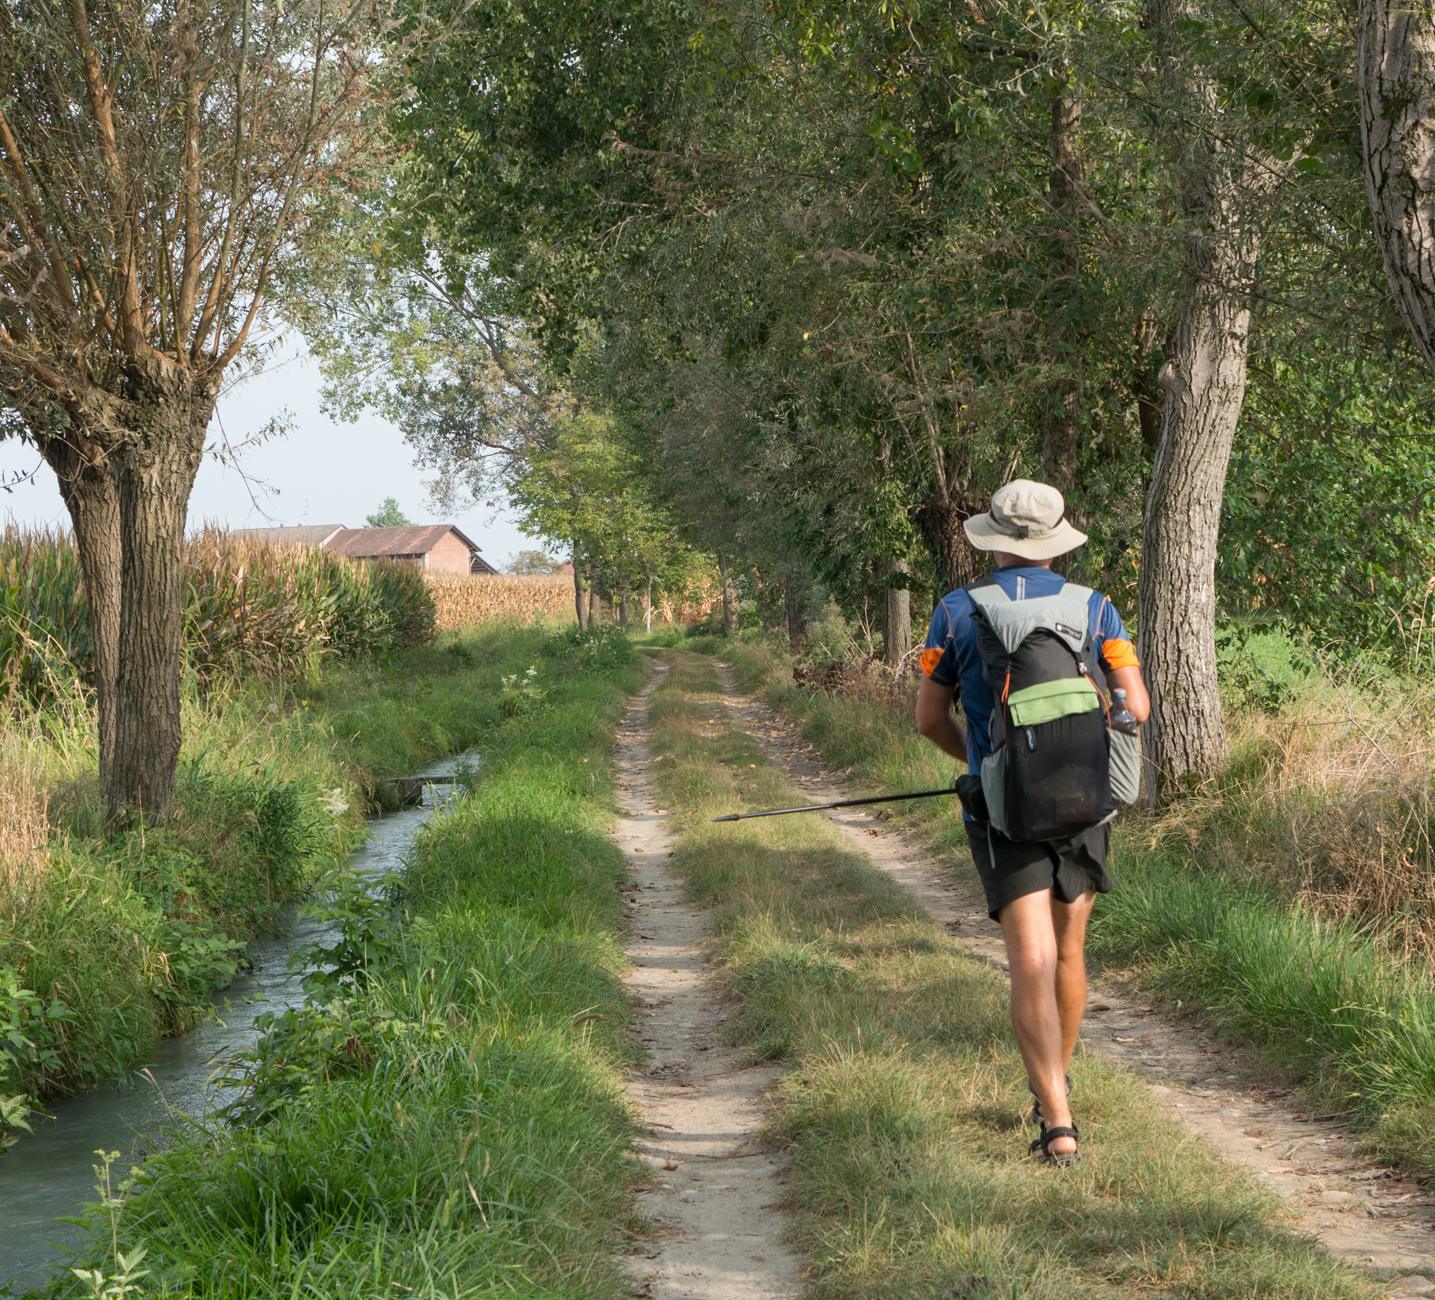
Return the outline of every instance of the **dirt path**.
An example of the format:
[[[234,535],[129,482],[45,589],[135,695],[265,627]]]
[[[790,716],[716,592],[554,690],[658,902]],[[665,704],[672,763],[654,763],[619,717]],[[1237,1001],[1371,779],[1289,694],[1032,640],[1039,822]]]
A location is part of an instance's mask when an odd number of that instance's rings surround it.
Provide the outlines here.
[[[1357,1264],[1406,1272],[1391,1295],[1435,1295],[1435,1196],[1389,1169],[1353,1154],[1353,1142],[1342,1127],[1291,1108],[1280,1093],[1251,1086],[1240,1077],[1240,1060],[1191,1024],[1165,1018],[1109,982],[1094,980],[1080,1048],[1120,1062],[1145,1079],[1168,1113],[1207,1138],[1228,1158],[1244,1166],[1289,1198],[1299,1223],[1333,1253]],[[959,943],[1006,969],[999,928],[988,919],[975,872],[957,878],[926,860],[922,852],[876,816],[856,809],[827,814],[853,843],[904,886]],[[815,803],[850,797],[835,774],[822,767],[815,751],[773,711],[736,691],[730,668],[718,668],[734,719]]]
[[[638,1034],[650,1055],[628,1086],[648,1131],[639,1152],[651,1170],[639,1199],[659,1228],[629,1260],[641,1294],[664,1300],[790,1300],[799,1290],[797,1256],[779,1241],[787,1219],[776,1207],[778,1163],[756,1136],[767,1112],[765,1094],[782,1070],[744,1065],[742,1052],[715,1042],[726,1013],[701,946],[709,927],[705,914],[685,904],[681,883],[665,870],[673,839],[649,781],[647,700],[667,670],[663,666],[626,715],[617,738],[615,763],[622,815],[614,831],[632,874],[625,947],[631,966],[626,985],[641,1004]]]

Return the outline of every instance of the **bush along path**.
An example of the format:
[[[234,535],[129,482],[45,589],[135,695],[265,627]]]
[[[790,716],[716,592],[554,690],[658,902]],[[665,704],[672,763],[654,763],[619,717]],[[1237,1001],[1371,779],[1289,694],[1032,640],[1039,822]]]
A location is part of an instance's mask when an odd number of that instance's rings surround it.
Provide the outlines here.
[[[876,822],[861,827],[859,844],[817,815],[715,826],[707,819],[731,809],[786,805],[825,792],[816,767],[801,773],[803,789],[773,765],[755,733],[787,750],[805,750],[775,718],[731,697],[711,660],[676,651],[671,672],[652,698],[652,769],[657,791],[680,831],[672,861],[695,903],[710,909],[720,978],[735,998],[724,1036],[759,1059],[787,1064],[767,1133],[788,1148],[782,1199],[794,1216],[790,1240],[807,1254],[807,1294],[826,1297],[1085,1297],[1319,1298],[1388,1295],[1391,1288],[1321,1249],[1292,1216],[1290,1203],[1162,1110],[1161,1097],[1136,1082],[1128,1066],[1088,1053],[1074,1068],[1084,1159],[1074,1170],[1051,1170],[1029,1159],[1025,1077],[1010,1034],[1004,976],[929,916],[923,903],[942,904],[961,930],[975,909],[950,887],[910,867],[904,883],[928,885],[920,899],[871,860]]]
[[[638,1005],[638,1036],[647,1055],[628,1086],[645,1132],[638,1149],[650,1172],[641,1188],[641,1200],[655,1227],[636,1241],[641,1249],[629,1259],[641,1294],[663,1300],[699,1295],[706,1300],[765,1300],[798,1295],[797,1257],[781,1240],[786,1217],[777,1209],[779,1168],[769,1144],[758,1139],[768,1110],[766,1094],[781,1070],[772,1064],[754,1065],[742,1050],[721,1042],[729,1008],[713,981],[713,968],[702,949],[709,931],[709,917],[684,903],[682,882],[667,870],[673,837],[654,795],[649,763],[647,703],[660,677],[644,690],[626,717],[617,739],[616,776],[622,813],[614,832],[630,868],[625,949],[631,965],[624,982]]]

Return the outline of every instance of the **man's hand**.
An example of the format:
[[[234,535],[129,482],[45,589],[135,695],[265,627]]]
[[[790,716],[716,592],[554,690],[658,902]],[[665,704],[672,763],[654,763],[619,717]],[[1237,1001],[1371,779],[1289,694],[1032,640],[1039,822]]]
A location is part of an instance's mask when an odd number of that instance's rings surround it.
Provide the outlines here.
[[[953,713],[955,687],[943,685],[928,677],[922,680],[916,706],[916,723],[919,733],[936,745],[942,751],[963,762],[967,760],[967,735],[965,726]]]

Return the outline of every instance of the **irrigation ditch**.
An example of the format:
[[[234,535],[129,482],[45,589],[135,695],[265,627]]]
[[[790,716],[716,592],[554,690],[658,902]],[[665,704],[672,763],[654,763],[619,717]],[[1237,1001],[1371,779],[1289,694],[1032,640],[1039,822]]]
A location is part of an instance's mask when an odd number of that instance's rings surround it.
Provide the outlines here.
[[[153,1151],[162,1148],[175,1130],[206,1126],[237,1091],[221,1082],[228,1062],[253,1047],[261,1034],[255,1023],[261,1016],[304,1004],[303,967],[291,960],[312,946],[331,942],[338,928],[317,909],[296,906],[287,913],[284,932],[255,940],[246,951],[250,967],[213,1000],[212,1014],[190,1033],[160,1041],[148,1061],[131,1073],[75,1097],[55,1100],[31,1117],[32,1130],[0,1163],[0,1291],[37,1287],[65,1265],[71,1248],[80,1243],[80,1229],[62,1221],[95,1199],[97,1150],[121,1152],[112,1176],[120,1180]],[[420,829],[452,791],[453,771],[473,755],[461,755],[438,762],[400,783],[404,807],[370,818],[365,843],[349,857],[349,866],[357,880],[376,881],[399,868]]]

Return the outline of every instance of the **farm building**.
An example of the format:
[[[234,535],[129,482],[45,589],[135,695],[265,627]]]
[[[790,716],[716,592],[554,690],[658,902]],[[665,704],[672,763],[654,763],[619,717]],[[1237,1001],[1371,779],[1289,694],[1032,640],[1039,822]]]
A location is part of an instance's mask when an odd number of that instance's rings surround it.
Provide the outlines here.
[[[278,546],[311,545],[323,548],[329,540],[339,533],[346,531],[345,526],[341,524],[282,526],[249,529],[233,530],[234,536],[250,541]]]
[[[275,545],[311,545],[355,559],[385,558],[410,563],[426,572],[493,575],[499,572],[480,557],[479,547],[455,526],[443,525],[353,529],[338,525],[319,525],[235,530],[235,536]]]
[[[324,549],[355,559],[371,559],[384,558],[411,563],[425,572],[494,574],[498,571],[481,559],[478,546],[453,525],[435,525],[382,528],[342,529],[322,544]]]

